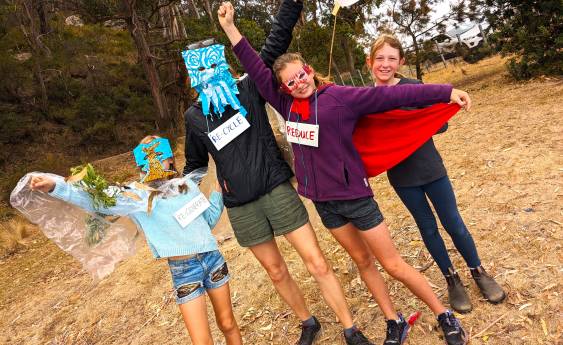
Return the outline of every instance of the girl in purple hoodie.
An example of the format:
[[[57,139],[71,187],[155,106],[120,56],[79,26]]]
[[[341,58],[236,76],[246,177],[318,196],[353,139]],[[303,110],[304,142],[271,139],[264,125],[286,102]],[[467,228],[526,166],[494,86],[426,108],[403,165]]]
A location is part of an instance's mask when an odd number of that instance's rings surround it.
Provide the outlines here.
[[[358,259],[357,252],[367,254],[368,250],[354,251],[351,245],[361,238],[387,272],[401,282],[428,306],[437,317],[448,344],[465,344],[468,340],[459,322],[450,311],[445,308],[422,275],[403,260],[396,249],[373,196],[362,161],[352,141],[354,127],[361,116],[402,107],[418,107],[435,103],[455,102],[469,110],[471,102],[467,93],[454,89],[449,85],[404,85],[392,87],[377,87],[359,88],[338,86],[322,82],[299,54],[288,53],[278,58],[273,66],[273,72],[266,66],[251,46],[234,25],[234,9],[230,3],[223,3],[218,12],[220,23],[232,43],[234,52],[261,94],[285,119],[288,141],[292,142],[295,159],[295,171],[298,182],[298,192],[313,201],[323,223],[354,260],[363,279],[388,321],[387,344],[403,344],[410,325],[394,310],[385,282],[375,266],[370,254]],[[285,94],[279,92],[281,87]]]

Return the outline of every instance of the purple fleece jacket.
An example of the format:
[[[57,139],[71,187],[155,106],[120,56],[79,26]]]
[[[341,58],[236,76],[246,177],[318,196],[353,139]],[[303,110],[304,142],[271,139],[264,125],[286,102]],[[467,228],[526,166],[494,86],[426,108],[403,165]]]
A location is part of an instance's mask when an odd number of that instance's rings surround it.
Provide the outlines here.
[[[320,90],[310,98],[310,118],[304,122],[296,113],[290,113],[293,97],[279,92],[279,85],[272,72],[263,62],[247,40],[244,38],[232,48],[234,52],[266,101],[270,103],[286,120],[291,116],[291,121],[314,124],[318,117],[319,133],[319,147],[293,144],[295,173],[298,183],[298,193],[314,201],[349,200],[373,196],[361,159],[352,141],[352,136],[356,123],[361,116],[403,107],[418,107],[436,103],[449,102],[452,89],[452,85],[441,85],[431,84],[419,85],[411,84],[386,87],[352,87],[332,85]]]

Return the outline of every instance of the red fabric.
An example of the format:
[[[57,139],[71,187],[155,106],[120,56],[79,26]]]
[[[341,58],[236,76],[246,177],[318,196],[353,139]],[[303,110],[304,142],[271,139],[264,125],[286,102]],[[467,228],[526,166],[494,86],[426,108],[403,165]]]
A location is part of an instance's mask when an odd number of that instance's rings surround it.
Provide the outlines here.
[[[300,115],[302,120],[308,120],[310,116],[309,98],[302,99],[300,98],[293,98],[293,102],[291,107],[290,112],[296,113]]]
[[[293,102],[291,106],[290,112],[296,113],[300,115],[301,119],[305,121],[309,119],[310,115],[310,102],[309,100],[314,96],[311,96],[305,99],[297,98],[293,98]],[[325,83],[327,84],[323,84],[318,87],[318,92],[322,91],[322,90],[331,85],[333,85],[333,83]]]
[[[373,177],[391,168],[405,159],[432,137],[451,117],[459,111],[460,106],[456,104],[436,104],[426,108],[410,110],[393,110],[382,113],[367,115],[358,122],[353,135],[353,141],[362,158],[368,176]]]

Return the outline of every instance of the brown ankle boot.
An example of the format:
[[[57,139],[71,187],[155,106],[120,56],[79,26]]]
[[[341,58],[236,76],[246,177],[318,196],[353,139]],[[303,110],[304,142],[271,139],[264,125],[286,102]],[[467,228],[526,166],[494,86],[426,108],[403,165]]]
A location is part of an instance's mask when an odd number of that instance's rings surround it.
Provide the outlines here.
[[[480,266],[474,269],[470,269],[472,276],[486,300],[493,304],[497,304],[501,302],[506,298],[506,294],[500,285],[489,275],[487,273],[482,266]]]
[[[456,273],[451,267],[449,270],[449,274],[445,276],[448,286],[448,294],[450,306],[456,311],[460,313],[466,313],[472,311],[472,305],[469,297],[466,292],[462,282],[457,272]]]

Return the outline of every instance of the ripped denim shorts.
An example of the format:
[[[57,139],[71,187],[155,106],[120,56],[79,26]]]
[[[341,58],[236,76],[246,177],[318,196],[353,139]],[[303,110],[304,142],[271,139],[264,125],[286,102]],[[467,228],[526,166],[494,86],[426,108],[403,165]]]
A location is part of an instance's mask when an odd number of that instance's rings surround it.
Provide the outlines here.
[[[182,304],[194,299],[204,294],[207,289],[212,289],[220,287],[227,283],[230,277],[226,263],[221,253],[217,250],[208,252],[200,253],[188,259],[172,260],[168,260],[175,292],[177,304]]]

